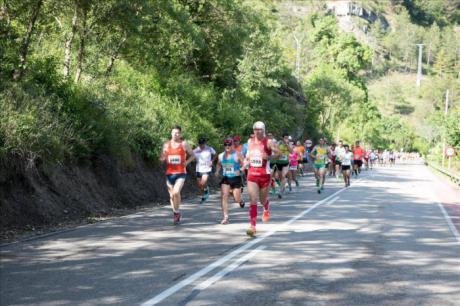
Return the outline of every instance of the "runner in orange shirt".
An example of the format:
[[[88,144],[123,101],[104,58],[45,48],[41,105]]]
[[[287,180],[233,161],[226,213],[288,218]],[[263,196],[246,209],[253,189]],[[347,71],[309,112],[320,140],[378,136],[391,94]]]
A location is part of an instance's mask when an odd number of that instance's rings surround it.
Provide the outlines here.
[[[180,223],[181,215],[179,209],[181,201],[181,191],[186,179],[186,167],[195,157],[194,153],[189,144],[182,139],[180,126],[175,126],[171,132],[171,140],[164,143],[160,159],[161,162],[166,162],[166,182],[170,198],[170,202],[173,213],[173,223],[176,225]],[[186,160],[186,156],[187,152],[190,156],[188,160]]]
[[[355,145],[352,151],[353,153],[353,158],[354,162],[353,166],[353,170],[356,176],[361,172],[361,168],[363,163],[364,151],[360,146],[360,142],[358,141],[356,141]]]

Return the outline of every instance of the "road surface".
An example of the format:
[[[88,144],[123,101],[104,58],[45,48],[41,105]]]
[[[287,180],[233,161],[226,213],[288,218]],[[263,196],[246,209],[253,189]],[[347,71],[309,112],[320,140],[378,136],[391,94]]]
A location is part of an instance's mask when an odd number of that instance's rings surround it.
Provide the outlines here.
[[[230,210],[230,225],[220,225],[221,214],[217,194],[212,195],[208,203],[199,206],[197,198],[183,205],[183,223],[174,227],[169,207],[156,208],[123,217],[28,241],[1,246],[0,305],[369,305],[460,305],[460,191],[439,178],[422,165],[410,164],[364,171],[359,179],[353,179],[351,187],[346,189],[334,178],[328,178],[325,193],[316,194],[312,175],[301,178],[301,186],[281,200],[272,200],[271,222],[263,224],[259,221],[257,238],[246,238],[245,231],[248,226],[248,211],[234,204]]]

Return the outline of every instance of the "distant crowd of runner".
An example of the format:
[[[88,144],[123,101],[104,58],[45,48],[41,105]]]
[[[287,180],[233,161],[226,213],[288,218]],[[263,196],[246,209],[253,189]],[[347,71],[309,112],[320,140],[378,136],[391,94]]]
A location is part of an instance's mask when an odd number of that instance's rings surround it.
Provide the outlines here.
[[[268,222],[270,218],[269,192],[281,199],[286,192],[286,187],[290,192],[294,184],[299,187],[298,176],[303,176],[309,171],[314,171],[318,194],[323,191],[327,175],[334,176],[338,179],[342,176],[346,187],[350,187],[350,175],[358,177],[362,169],[371,169],[377,165],[384,167],[394,165],[398,161],[406,162],[420,159],[420,155],[416,153],[397,152],[386,150],[381,151],[369,149],[363,149],[358,141],[351,145],[345,144],[340,140],[336,143],[328,144],[328,140],[322,136],[315,145],[309,138],[303,142],[299,140],[295,141],[288,133],[282,134],[280,140],[275,139],[273,133],[266,133],[265,124],[259,121],[253,124],[253,132],[243,145],[240,136],[227,137],[223,141],[223,149],[220,153],[208,145],[205,137],[198,139],[198,146],[194,149],[183,139],[180,126],[175,126],[171,132],[171,139],[163,144],[160,160],[166,163],[166,181],[173,213],[173,224],[179,224],[181,217],[180,209],[181,197],[181,190],[186,180],[186,168],[192,161],[196,161],[196,176],[202,204],[208,200],[210,193],[208,186],[208,179],[212,174],[220,178],[222,218],[221,224],[229,224],[228,203],[230,194],[241,208],[245,208],[245,203],[242,198],[243,186],[247,187],[250,202],[249,206],[250,226],[246,233],[250,236],[255,236],[259,202],[263,207],[262,222]]]

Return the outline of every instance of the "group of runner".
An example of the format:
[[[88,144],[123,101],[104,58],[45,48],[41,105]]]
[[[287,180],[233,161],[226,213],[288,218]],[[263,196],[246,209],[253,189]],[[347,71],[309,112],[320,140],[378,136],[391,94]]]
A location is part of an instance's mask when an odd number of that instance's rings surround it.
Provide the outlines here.
[[[343,175],[344,182],[346,187],[350,186],[350,174],[359,175],[364,161],[368,166],[368,161],[372,160],[370,152],[363,150],[357,141],[352,148],[340,141],[335,145],[328,146],[326,138],[320,138],[318,144],[314,146],[312,140],[306,140],[303,145],[299,140],[295,143],[287,133],[283,134],[281,141],[276,141],[271,133],[266,133],[264,122],[257,121],[253,126],[253,132],[247,142],[243,145],[239,136],[225,138],[223,142],[223,152],[217,154],[216,150],[208,145],[205,138],[199,138],[198,147],[192,150],[190,146],[182,137],[180,126],[175,126],[171,132],[171,139],[163,144],[160,160],[166,163],[166,182],[170,198],[174,224],[179,224],[181,217],[180,209],[181,197],[181,190],[184,185],[186,177],[186,166],[196,159],[196,176],[202,204],[209,198],[208,179],[213,173],[213,166],[215,165],[214,175],[221,178],[220,182],[221,204],[223,217],[220,224],[229,224],[228,205],[230,194],[242,209],[246,206],[242,198],[243,187],[246,181],[249,200],[249,213],[250,225],[247,231],[248,236],[254,236],[256,232],[256,224],[258,213],[258,202],[263,206],[262,221],[267,223],[270,218],[269,189],[276,194],[276,185],[278,185],[277,197],[281,199],[286,191],[286,184],[291,191],[293,182],[299,187],[297,176],[303,175],[307,166],[311,166],[315,173],[317,192],[321,193],[324,189],[327,172],[339,178],[339,173]]]

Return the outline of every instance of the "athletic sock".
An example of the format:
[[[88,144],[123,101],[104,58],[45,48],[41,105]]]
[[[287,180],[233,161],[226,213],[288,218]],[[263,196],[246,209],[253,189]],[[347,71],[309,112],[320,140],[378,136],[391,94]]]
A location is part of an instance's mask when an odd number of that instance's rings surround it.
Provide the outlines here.
[[[257,214],[257,203],[252,203],[251,202],[249,211],[250,215],[250,222],[251,226],[256,226]]]
[[[269,201],[268,199],[264,205],[263,203],[264,209],[264,210],[268,211],[269,209]]]

